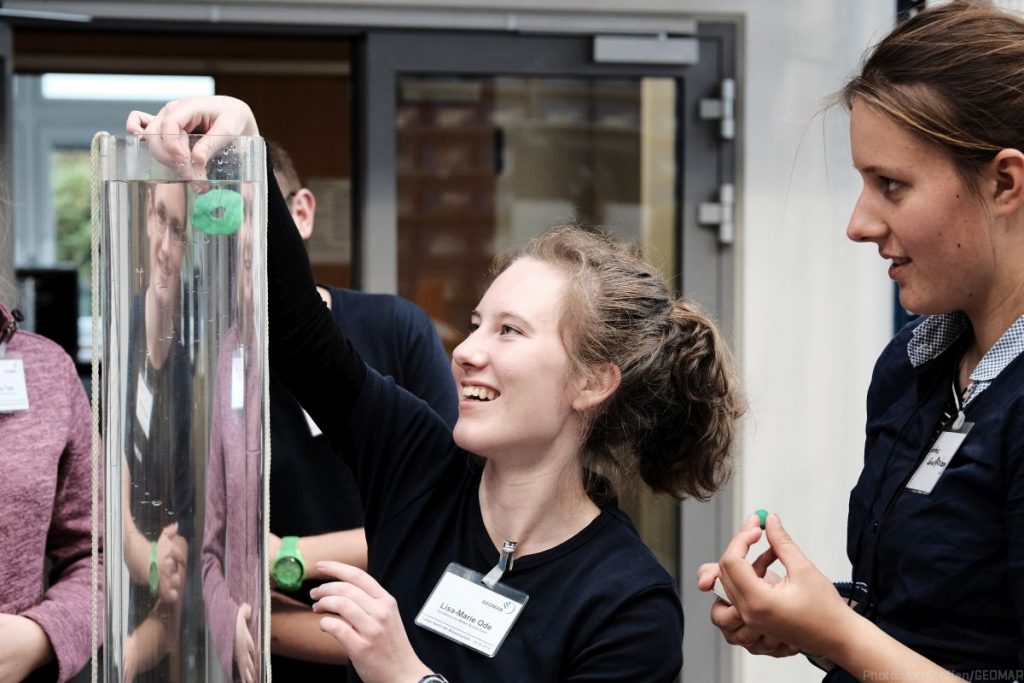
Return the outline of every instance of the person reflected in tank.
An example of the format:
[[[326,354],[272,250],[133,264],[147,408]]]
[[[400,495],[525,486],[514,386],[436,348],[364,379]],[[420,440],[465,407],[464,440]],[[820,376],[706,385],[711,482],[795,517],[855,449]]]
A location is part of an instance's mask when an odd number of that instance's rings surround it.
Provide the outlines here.
[[[195,591],[187,591],[187,578],[195,559],[189,553],[193,533],[194,487],[190,458],[193,408],[192,392],[193,352],[185,340],[182,303],[184,284],[182,273],[187,234],[188,197],[183,183],[152,183],[145,190],[145,239],[139,246],[147,250],[146,268],[137,272],[139,279],[130,319],[131,339],[136,342],[129,356],[127,402],[132,413],[126,416],[126,444],[123,491],[124,527],[124,558],[131,578],[127,610],[130,634],[125,642],[122,680],[163,681],[194,680],[184,663],[189,646],[182,634],[183,603],[196,600]]]
[[[209,204],[217,215],[240,217],[235,239],[238,269],[234,274],[236,311],[220,343],[215,373],[209,456],[207,462],[205,511],[202,552],[203,593],[207,622],[225,680],[253,683],[261,678],[260,633],[262,593],[265,583],[261,539],[265,530],[259,510],[262,493],[263,446],[263,359],[253,303],[252,187],[244,185],[236,189],[213,187],[206,192],[215,193],[203,204]],[[231,234],[230,227],[222,223],[223,235]]]

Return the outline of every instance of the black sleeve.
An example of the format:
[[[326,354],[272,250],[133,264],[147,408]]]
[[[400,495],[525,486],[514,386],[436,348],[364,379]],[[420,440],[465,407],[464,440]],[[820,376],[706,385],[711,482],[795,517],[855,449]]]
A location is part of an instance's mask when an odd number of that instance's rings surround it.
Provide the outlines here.
[[[366,367],[355,350],[339,329],[317,291],[306,251],[278,185],[268,155],[267,162],[267,263],[269,342],[269,355],[271,368],[324,432],[337,452],[341,452],[348,438],[347,421],[365,380]]]

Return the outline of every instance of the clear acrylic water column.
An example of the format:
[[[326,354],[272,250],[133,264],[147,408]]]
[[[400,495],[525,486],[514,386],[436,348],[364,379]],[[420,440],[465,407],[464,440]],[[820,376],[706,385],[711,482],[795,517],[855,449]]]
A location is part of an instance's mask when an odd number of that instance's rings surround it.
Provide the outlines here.
[[[100,132],[93,141],[94,196],[98,250],[97,294],[100,377],[99,407],[105,465],[105,614],[102,680],[112,683],[127,681],[259,681],[267,679],[269,634],[264,552],[269,447],[268,430],[265,269],[266,179],[265,147],[261,137],[217,139],[218,151],[206,165],[171,161],[165,151],[176,143],[187,155],[199,137],[140,136],[122,139]]]

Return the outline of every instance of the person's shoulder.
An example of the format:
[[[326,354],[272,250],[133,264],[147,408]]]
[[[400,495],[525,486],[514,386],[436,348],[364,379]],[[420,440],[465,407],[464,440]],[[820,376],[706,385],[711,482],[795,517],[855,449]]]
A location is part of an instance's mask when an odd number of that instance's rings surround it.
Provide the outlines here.
[[[923,315],[915,317],[904,323],[893,337],[893,341],[901,341],[904,345],[908,343],[910,339],[914,336],[916,330],[929,319],[929,316]]]
[[[913,368],[908,351],[908,347],[914,338],[916,329],[927,319],[923,316],[907,322],[888,342],[876,360],[873,372],[873,377],[875,382],[884,377],[892,378],[896,375],[912,372]]]
[[[574,576],[574,583],[579,589],[565,607],[567,614],[586,615],[587,628],[599,631],[643,630],[645,639],[664,638],[670,641],[682,637],[683,614],[676,581],[643,542],[625,513],[606,505],[598,520],[599,526],[579,549],[563,558],[573,568],[566,574]]]
[[[884,358],[888,355],[894,355],[899,354],[905,358],[908,346],[915,335],[915,331],[928,318],[925,316],[920,316],[904,324],[889,341],[884,348],[880,356]]]
[[[8,345],[8,351],[18,353],[26,360],[30,359],[34,362],[52,369],[56,368],[65,369],[74,365],[73,360],[63,347],[48,338],[30,331],[18,330]]]
[[[600,575],[631,593],[638,593],[656,587],[662,587],[675,594],[675,581],[640,537],[628,516],[616,507],[608,506],[601,512],[606,518],[601,529],[587,545],[587,551]]]
[[[85,393],[72,358],[62,347],[53,341],[36,333],[19,330],[10,341],[8,345],[8,359],[13,353],[22,360],[25,381],[31,395],[33,390],[47,399],[37,407],[48,412],[60,413],[69,409],[78,401],[87,401]]]
[[[338,312],[345,311],[346,316],[366,317],[378,321],[420,323],[430,323],[429,317],[424,309],[410,300],[395,294],[371,293],[333,287],[327,287],[331,294],[334,307]]]

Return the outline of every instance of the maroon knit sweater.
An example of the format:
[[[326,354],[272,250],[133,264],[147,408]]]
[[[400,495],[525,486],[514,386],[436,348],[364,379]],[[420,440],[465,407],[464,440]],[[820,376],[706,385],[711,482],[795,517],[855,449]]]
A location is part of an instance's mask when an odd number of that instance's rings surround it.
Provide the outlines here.
[[[0,602],[0,612],[25,616],[37,622],[47,634],[56,656],[61,683],[77,673],[90,658],[91,596],[91,421],[89,403],[70,357],[56,344],[40,336],[18,330],[8,345],[8,358],[19,353],[24,363],[29,408],[26,412],[0,413]],[[44,558],[51,560],[50,586],[44,587]]]

